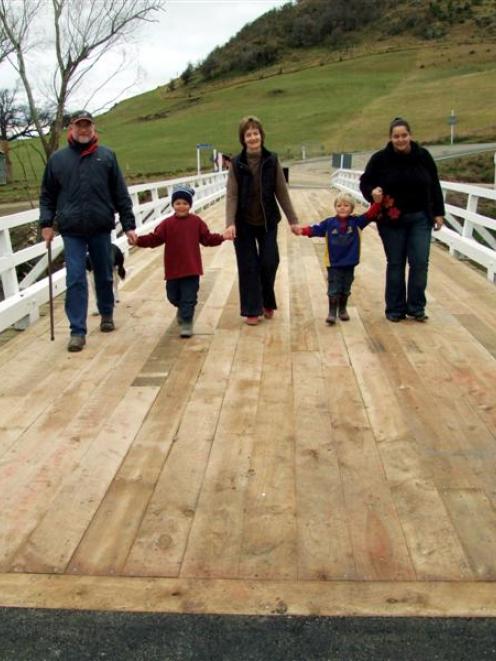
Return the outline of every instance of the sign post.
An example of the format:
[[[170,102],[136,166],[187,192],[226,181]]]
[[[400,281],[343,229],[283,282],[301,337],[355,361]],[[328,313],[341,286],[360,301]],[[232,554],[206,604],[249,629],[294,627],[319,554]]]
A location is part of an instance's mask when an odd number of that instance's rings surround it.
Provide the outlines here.
[[[448,124],[450,127],[450,144],[453,145],[454,143],[455,126],[457,122],[457,118],[456,117],[453,109],[452,108],[450,116],[448,118]]]

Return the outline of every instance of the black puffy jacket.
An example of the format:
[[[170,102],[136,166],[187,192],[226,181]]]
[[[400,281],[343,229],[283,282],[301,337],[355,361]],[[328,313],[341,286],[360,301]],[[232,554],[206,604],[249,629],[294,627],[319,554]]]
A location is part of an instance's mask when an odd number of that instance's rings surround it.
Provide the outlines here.
[[[81,152],[88,146],[72,142],[69,146],[58,151],[49,158],[43,177],[40,198],[40,227],[51,227],[56,220],[59,233],[64,234],[86,236],[110,231],[115,228],[115,212],[119,213],[121,223],[124,231],[135,229],[135,221],[131,200],[114,152],[105,146],[99,146],[91,153],[81,156]]]

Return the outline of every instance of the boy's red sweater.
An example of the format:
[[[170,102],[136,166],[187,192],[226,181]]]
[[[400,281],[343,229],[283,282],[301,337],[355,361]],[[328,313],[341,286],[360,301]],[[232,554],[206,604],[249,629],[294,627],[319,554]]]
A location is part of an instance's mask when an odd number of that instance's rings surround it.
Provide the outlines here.
[[[194,275],[202,275],[203,271],[200,248],[200,244],[206,246],[216,246],[223,242],[223,238],[221,234],[210,232],[205,222],[198,215],[190,214],[185,217],[179,217],[174,214],[161,222],[153,232],[138,237],[137,245],[141,247],[148,247],[152,248],[165,244],[164,255],[165,279],[167,280]]]

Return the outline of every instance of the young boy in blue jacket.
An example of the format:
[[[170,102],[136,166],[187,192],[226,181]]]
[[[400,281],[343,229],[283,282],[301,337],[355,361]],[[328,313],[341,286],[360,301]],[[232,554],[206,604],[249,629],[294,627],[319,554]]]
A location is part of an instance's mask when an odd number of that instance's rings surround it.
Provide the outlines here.
[[[335,199],[334,204],[336,215],[325,219],[320,223],[300,228],[299,234],[310,237],[326,237],[326,253],[325,258],[328,274],[329,315],[326,319],[327,324],[334,325],[338,314],[342,322],[350,319],[347,309],[347,302],[351,291],[351,287],[354,277],[354,270],[360,259],[360,252],[361,230],[380,215],[382,196],[376,195],[374,199],[374,203],[365,214],[358,216],[352,215],[355,204],[351,195],[344,193],[339,193]]]

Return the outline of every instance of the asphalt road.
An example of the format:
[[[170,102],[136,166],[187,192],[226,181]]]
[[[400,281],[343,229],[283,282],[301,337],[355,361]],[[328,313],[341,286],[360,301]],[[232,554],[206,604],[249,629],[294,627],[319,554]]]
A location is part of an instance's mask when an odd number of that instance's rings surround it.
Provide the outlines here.
[[[54,660],[81,661],[103,659],[123,661],[395,661],[483,661],[496,659],[496,620],[487,618],[472,619],[402,618],[255,617],[62,611],[25,609],[0,609],[0,660],[5,661],[49,661]]]

